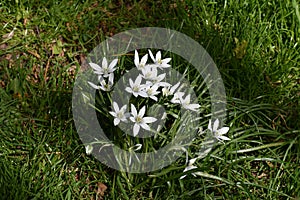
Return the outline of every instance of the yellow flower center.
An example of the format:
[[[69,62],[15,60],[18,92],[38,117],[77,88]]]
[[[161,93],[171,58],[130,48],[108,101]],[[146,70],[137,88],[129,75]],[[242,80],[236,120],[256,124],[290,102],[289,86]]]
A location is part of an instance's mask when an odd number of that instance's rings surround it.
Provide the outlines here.
[[[139,116],[138,115],[135,119],[137,123],[141,123],[143,119]]]

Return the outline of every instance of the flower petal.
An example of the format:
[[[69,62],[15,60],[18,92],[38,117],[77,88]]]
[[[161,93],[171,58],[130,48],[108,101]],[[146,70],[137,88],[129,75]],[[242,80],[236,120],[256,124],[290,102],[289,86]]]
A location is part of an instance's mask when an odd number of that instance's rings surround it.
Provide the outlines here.
[[[162,63],[160,66],[160,68],[167,68],[171,67],[171,65],[166,63]]]
[[[212,132],[213,132],[212,128],[212,124],[211,119],[209,120],[208,129]]]
[[[196,166],[190,165],[191,166],[187,166],[184,170],[183,172],[184,172],[197,168]],[[182,179],[186,177],[186,175],[184,175],[179,178]]]
[[[217,131],[218,135],[222,135],[227,133],[229,131],[229,127],[224,127],[218,130]]]
[[[132,122],[136,122],[135,117],[129,117],[129,118]]]
[[[117,103],[115,102],[113,102],[113,107],[115,112],[119,112],[119,107]]]
[[[143,56],[141,60],[141,63],[139,64],[145,65],[148,59],[148,54],[147,54]]]
[[[188,165],[184,170],[183,172],[189,171],[198,167],[195,166],[193,165]]]
[[[148,50],[150,56],[153,61],[154,63],[155,61],[155,59],[151,51],[152,50]]]
[[[134,63],[136,67],[139,67],[139,56],[137,51],[135,49],[135,52]]]
[[[162,80],[166,77],[166,73],[162,73],[164,74],[161,74],[157,76],[157,80],[161,81]]]
[[[145,113],[146,109],[146,106],[143,106],[140,110],[138,115],[141,117],[143,117]]]
[[[115,59],[110,63],[109,68],[109,69],[113,69],[116,65],[118,61],[118,59]]]
[[[138,124],[134,124],[133,131],[133,136],[136,136],[138,133],[140,129],[140,126]]]
[[[218,136],[219,139],[226,140],[228,141],[231,140],[231,139],[225,136]]]
[[[133,93],[133,91],[130,87],[126,87],[125,90],[130,93]]]
[[[102,61],[102,69],[105,68],[107,68],[108,64],[107,61],[108,60],[104,57]]]
[[[131,112],[134,117],[136,117],[138,114],[136,108],[132,103],[131,106]]]
[[[143,119],[145,123],[153,123],[153,122],[157,121],[157,119],[153,117],[144,117]]]
[[[120,110],[122,110],[124,113],[127,107],[127,105],[123,105]]]
[[[149,97],[155,101],[158,101],[158,98],[155,96],[151,96]]]
[[[173,95],[175,91],[178,87],[180,84],[180,82],[177,83],[173,86],[170,88],[170,94],[172,94]]]
[[[94,63],[89,63],[89,64],[93,69],[97,71],[101,71],[102,70],[100,66]]]
[[[220,120],[216,119],[213,125],[213,131],[217,131],[219,126],[219,121]]]
[[[114,77],[114,73],[112,73],[107,76],[109,77],[108,81],[110,85],[113,85]]]
[[[109,111],[109,112],[113,117],[117,117],[117,116],[116,112]]]
[[[166,58],[161,61],[165,64],[166,64],[170,62],[171,60],[171,58]]]
[[[161,60],[161,51],[158,51],[156,55],[156,60],[157,62],[160,58]]]
[[[114,121],[114,126],[116,126],[120,123],[120,119],[119,118],[115,118]]]
[[[190,159],[188,165],[191,166],[193,165],[198,158],[196,157],[197,158]]]
[[[191,103],[190,98],[191,95],[189,94],[187,95],[185,100],[189,103]]]
[[[131,88],[134,87],[134,84],[131,78],[130,77],[129,82]]]
[[[135,82],[136,85],[140,85],[142,80],[142,76],[139,75],[136,79]]]
[[[91,154],[93,150],[93,146],[89,144],[90,145],[87,145],[85,146],[86,154],[89,155]]]
[[[95,89],[100,89],[100,86],[98,86],[93,83],[88,81],[88,84]]]
[[[144,129],[149,131],[150,130],[150,126],[145,123],[141,123],[140,126]]]
[[[136,94],[145,98],[148,97],[147,93],[143,91],[140,91]]]
[[[188,104],[190,105],[185,106],[187,105],[183,105],[183,107],[189,110],[196,111],[198,111],[198,108],[201,106],[198,104]]]

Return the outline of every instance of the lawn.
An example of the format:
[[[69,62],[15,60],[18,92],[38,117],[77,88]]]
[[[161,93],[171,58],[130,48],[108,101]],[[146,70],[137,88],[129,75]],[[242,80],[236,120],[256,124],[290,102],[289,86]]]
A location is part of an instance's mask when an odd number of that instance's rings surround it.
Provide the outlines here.
[[[0,150],[0,199],[249,199],[300,199],[300,12],[300,4],[298,0],[271,1],[253,0],[241,1],[187,0],[161,1],[153,2],[148,0],[136,1],[111,0],[103,1],[6,1],[0,0]],[[203,46],[215,62],[223,79],[227,97],[226,117],[225,126],[230,128],[227,136],[232,140],[218,143],[209,154],[195,163],[197,169],[183,173],[186,166],[184,153],[176,162],[159,170],[140,174],[121,172],[104,165],[91,155],[88,155],[75,127],[72,111],[72,94],[76,76],[88,68],[85,61],[89,53],[102,41],[120,32],[140,27],[162,27],[178,31],[187,35]],[[189,69],[187,73],[197,95],[201,93],[200,84],[194,76],[193,69],[184,67],[182,59],[175,56],[171,58],[179,67],[175,69],[182,73]],[[200,140],[196,140],[187,151],[189,160],[196,155]],[[133,58],[133,54],[128,54],[124,62]],[[206,129],[208,119],[203,120]],[[200,172],[194,177],[191,172]],[[118,142],[122,145],[123,141],[119,137]],[[184,179],[179,178],[186,175]]]

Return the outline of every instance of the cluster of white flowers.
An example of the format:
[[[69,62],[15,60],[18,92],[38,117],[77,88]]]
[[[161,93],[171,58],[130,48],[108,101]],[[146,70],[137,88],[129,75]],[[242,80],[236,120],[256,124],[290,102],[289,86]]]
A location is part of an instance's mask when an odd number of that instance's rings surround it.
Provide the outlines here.
[[[139,72],[138,76],[133,79],[129,78],[129,85],[125,89],[126,92],[130,93],[135,97],[149,98],[155,101],[158,101],[159,95],[166,96],[171,96],[170,103],[181,105],[184,109],[194,111],[199,111],[200,105],[197,103],[191,103],[191,95],[180,91],[183,86],[180,82],[173,85],[167,82],[163,81],[166,77],[166,73],[158,73],[164,69],[171,67],[170,62],[172,58],[167,58],[163,59],[160,50],[156,53],[155,57],[149,49],[149,54],[143,55],[140,61],[138,52],[135,49],[134,64]],[[127,112],[127,105],[123,105],[119,106],[117,102],[112,102],[113,110],[109,112],[114,118],[114,126],[118,125],[122,122],[126,123],[131,121],[133,124],[133,136],[137,136],[141,128],[149,131],[152,128],[148,125],[158,120],[155,117],[146,117],[146,107],[145,105],[138,111],[134,104],[130,104],[130,108],[131,112]],[[115,59],[108,65],[107,58],[103,58],[102,63],[102,67],[94,63],[89,63],[94,72],[98,77],[99,84],[95,84],[91,82],[88,82],[94,89],[106,91],[111,91],[114,83],[114,73],[119,59]],[[225,127],[219,128],[219,121],[217,118],[212,125],[212,121],[209,119],[208,129],[217,140],[223,142],[223,140],[231,140],[224,135],[229,131],[229,127]],[[197,168],[194,164],[199,157],[190,159],[187,166],[184,170],[184,172]],[[91,148],[88,145],[86,151],[91,154]],[[147,64],[149,55],[153,63]],[[180,179],[184,178],[187,175],[183,175]],[[197,172],[191,174],[196,176]]]
[[[223,127],[219,129],[219,121],[217,118],[212,125],[212,121],[210,119],[209,122],[207,130],[211,132],[213,136],[214,137],[219,141],[223,142],[223,140],[225,140],[227,141],[231,139],[223,135],[225,134],[229,131],[229,127]],[[186,166],[183,172],[184,172],[198,168],[194,165],[194,164],[199,157],[195,157],[197,158],[190,159],[188,163],[187,168]],[[191,174],[194,176],[198,175],[197,174],[197,172],[195,172]],[[182,179],[187,175],[184,175],[179,178]]]
[[[134,62],[135,66],[140,72],[137,77],[133,80],[129,77],[129,86],[125,88],[125,92],[131,93],[135,97],[149,98],[155,101],[158,101],[158,95],[162,93],[163,96],[173,96],[170,103],[179,104],[184,108],[188,110],[196,111],[200,108],[200,104],[190,104],[190,94],[185,95],[185,93],[180,91],[180,82],[173,85],[167,82],[163,81],[166,77],[166,73],[159,74],[160,70],[171,67],[170,63],[171,58],[162,59],[161,53],[159,50],[154,57],[153,53],[149,49],[149,53],[143,56],[140,61],[138,52],[135,49]],[[150,130],[149,124],[155,122],[157,119],[153,117],[144,117],[146,110],[145,106],[141,108],[138,112],[135,106],[131,103],[131,113],[126,113],[127,105],[122,105],[120,109],[117,102],[112,102],[114,111],[109,112],[114,118],[114,125],[117,126],[121,122],[128,122],[128,119],[134,123],[133,128],[133,136],[137,135],[141,127],[146,130]],[[115,59],[108,65],[108,60],[104,57],[102,61],[102,67],[94,63],[89,63],[94,72],[98,77],[100,85],[97,85],[91,82],[88,82],[94,89],[106,91],[111,91],[114,83],[114,72],[119,59]],[[152,64],[147,64],[148,56],[149,55],[152,60]]]
[[[107,59],[104,57],[102,61],[102,65],[101,67],[98,65],[94,63],[89,63],[92,68],[93,68],[94,72],[94,73],[98,75],[98,79],[100,84],[100,86],[96,85],[93,83],[88,81],[89,84],[95,89],[100,89],[104,91],[110,91],[112,88],[114,80],[114,73],[113,73],[116,69],[115,67],[118,61],[118,59],[115,59],[108,65]],[[108,76],[108,82],[106,82],[104,78],[107,78]]]

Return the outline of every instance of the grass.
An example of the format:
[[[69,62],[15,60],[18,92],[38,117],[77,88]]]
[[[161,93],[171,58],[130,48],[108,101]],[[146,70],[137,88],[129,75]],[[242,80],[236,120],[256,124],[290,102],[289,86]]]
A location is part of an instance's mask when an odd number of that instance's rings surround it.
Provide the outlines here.
[[[162,1],[154,3],[146,0],[140,2],[134,1],[60,1],[0,1],[1,40],[0,47],[0,198],[7,199],[247,199],[300,199],[299,143],[300,139],[300,72],[298,64],[300,59],[299,49],[300,31],[299,3],[295,0],[275,1],[267,1],[251,0],[242,2],[229,0],[221,3],[216,1]],[[75,76],[89,51],[106,38],[124,30],[144,26],[167,27],[186,34],[200,43],[209,53],[217,64],[224,81],[228,99],[226,124],[230,127],[229,137],[233,139],[227,143],[218,145],[209,155],[196,163],[201,176],[193,177],[190,173],[184,180],[179,180],[185,166],[183,159],[159,171],[143,174],[129,174],[116,171],[105,166],[92,157],[87,155],[75,129],[72,118],[71,96]],[[198,147],[194,144],[191,149]]]

